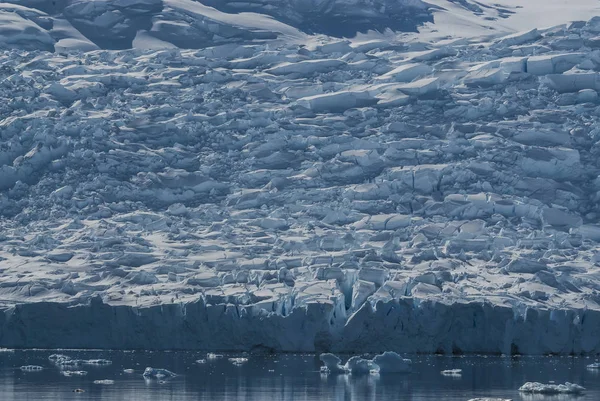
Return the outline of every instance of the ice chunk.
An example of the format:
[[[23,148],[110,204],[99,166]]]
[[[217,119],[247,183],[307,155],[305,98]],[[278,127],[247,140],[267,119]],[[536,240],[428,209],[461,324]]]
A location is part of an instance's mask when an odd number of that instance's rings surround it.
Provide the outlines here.
[[[228,361],[237,366],[240,366],[247,362],[248,362],[248,358],[239,357],[237,358],[228,358]]]
[[[600,369],[600,362],[596,362],[591,364],[590,364],[586,366],[588,370],[589,369],[593,370],[597,369]]]
[[[85,360],[84,359],[83,364],[90,365],[98,365],[102,366],[111,365],[112,363],[112,361],[104,359],[92,359],[90,360]]]
[[[319,113],[326,112],[342,112],[349,109],[359,107],[364,107],[374,104],[378,101],[366,91],[340,91],[342,92],[337,92],[318,95],[302,98],[297,101],[298,104],[310,109],[315,112]]]
[[[60,373],[66,377],[79,376],[85,376],[89,373],[86,371],[73,371],[65,370]]]
[[[353,356],[348,360],[344,366],[344,370],[350,373],[355,375],[368,374],[373,370],[374,366],[371,360],[364,359],[358,356]]]
[[[398,354],[391,351],[387,351],[382,354],[375,356],[372,361],[373,364],[376,365],[376,369],[382,374],[387,373],[407,373],[411,372],[412,368],[412,361],[409,359],[404,359]]]
[[[265,71],[268,73],[276,75],[283,75],[296,74],[302,76],[309,76],[318,73],[322,73],[339,69],[346,65],[345,61],[334,59],[323,59],[319,60],[309,60],[292,63],[289,62],[278,65]]]
[[[421,96],[426,95],[439,89],[439,79],[435,77],[430,78],[426,78],[414,81],[410,83],[397,86],[398,90],[402,92],[407,95],[414,96]]]
[[[134,369],[124,369],[123,372],[128,374],[132,374],[136,372],[135,371]]]
[[[545,208],[542,212],[542,219],[544,223],[554,226],[559,227],[571,228],[578,227],[582,225],[582,219],[581,217],[567,212],[556,208]]]
[[[354,284],[352,290],[352,297],[351,306],[353,310],[357,310],[368,298],[370,296],[376,292],[377,288],[374,283],[362,280],[357,280]]]
[[[596,103],[598,100],[598,92],[594,89],[584,89],[579,91],[577,95],[577,102],[580,103]]]
[[[335,355],[330,353],[324,353],[319,356],[319,358],[324,364],[325,369],[326,368],[328,373],[344,373],[346,372],[345,368],[341,364],[341,359]]]
[[[547,76],[546,79],[549,86],[557,91],[557,92],[562,93],[579,92],[584,91],[583,99],[585,100],[585,96],[594,98],[591,91],[595,92],[600,89],[600,74],[593,72],[577,72],[579,73],[565,74],[552,74]]]
[[[541,33],[537,29],[533,29],[528,31],[515,33],[503,37],[499,39],[494,43],[493,48],[497,49],[501,49],[506,48],[511,46],[522,45],[536,40],[542,37]]]
[[[213,359],[219,359],[225,357],[221,354],[211,353],[208,353],[206,356],[206,358],[210,360]]]
[[[43,370],[43,367],[36,365],[26,365],[20,367],[20,370],[30,372],[34,372]]]
[[[448,370],[445,370],[441,371],[441,374],[445,376],[458,376],[462,375],[462,369],[452,369]]]
[[[101,380],[94,380],[93,382],[94,384],[107,385],[112,385],[114,384],[114,380],[107,379],[103,379]]]
[[[554,385],[556,384],[544,384],[537,382],[528,382],[519,388],[519,391],[524,393],[545,394],[581,394],[586,389],[579,385],[567,382],[564,384]]]
[[[143,377],[148,378],[163,379],[168,378],[172,378],[178,375],[166,369],[147,367],[143,373]]]
[[[530,74],[537,75],[560,74],[569,70],[583,61],[585,57],[585,53],[567,53],[563,54],[553,54],[529,57],[527,61],[527,72]]]
[[[397,82],[410,82],[418,78],[423,77],[433,72],[433,69],[429,66],[425,64],[419,63],[408,63],[395,68],[377,78],[377,80],[391,80]]]
[[[470,72],[463,80],[467,86],[478,86],[482,87],[495,85],[504,83],[507,79],[508,75],[503,69],[499,68],[492,69],[483,69],[475,71]]]

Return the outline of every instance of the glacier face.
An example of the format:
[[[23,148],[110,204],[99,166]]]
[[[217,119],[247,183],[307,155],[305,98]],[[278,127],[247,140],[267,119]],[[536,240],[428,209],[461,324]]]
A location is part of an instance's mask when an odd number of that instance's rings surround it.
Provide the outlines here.
[[[9,347],[205,349],[210,350],[461,352],[556,354],[600,352],[599,248],[600,232],[598,201],[600,18],[501,37],[431,43],[394,40],[323,40],[319,43],[269,42],[239,33],[266,34],[250,27],[235,29],[226,44],[193,50],[176,49],[106,51],[74,52],[33,50],[27,36],[5,45],[16,49],[0,51],[0,299],[0,345]],[[173,0],[168,14],[188,25],[223,29],[223,12],[211,9],[213,25],[199,22],[192,15],[207,15],[206,6]],[[1,29],[15,29],[36,17],[44,25],[44,12],[5,11],[0,4]],[[84,16],[98,24],[119,13],[84,9],[84,3],[60,3],[71,15]],[[50,46],[54,37],[34,28],[21,31]],[[149,11],[157,1],[127,1],[127,6]],[[188,31],[163,26],[174,38]],[[161,46],[173,45],[165,35]],[[116,2],[95,2],[97,8]]]

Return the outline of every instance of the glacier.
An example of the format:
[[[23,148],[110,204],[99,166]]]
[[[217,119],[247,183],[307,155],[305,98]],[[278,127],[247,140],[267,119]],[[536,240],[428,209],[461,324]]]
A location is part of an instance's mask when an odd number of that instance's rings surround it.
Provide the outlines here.
[[[0,342],[1,348],[192,349],[211,351],[377,353],[600,354],[600,169],[599,160],[600,17],[510,33],[506,28],[532,9],[464,2],[376,1],[349,3],[372,5],[376,23],[364,34],[365,13],[354,14],[358,34],[348,37],[306,26],[305,2],[282,1],[282,8],[265,10],[263,2],[199,2],[188,0],[108,0],[92,2],[17,0],[0,4]],[[390,33],[377,24],[386,22],[381,6],[404,5],[395,12],[412,15],[419,32]],[[470,21],[479,35],[444,36],[449,14]],[[335,14],[343,1],[318,2]],[[496,24],[483,35],[478,31],[484,21]],[[433,26],[446,38],[432,39]]]

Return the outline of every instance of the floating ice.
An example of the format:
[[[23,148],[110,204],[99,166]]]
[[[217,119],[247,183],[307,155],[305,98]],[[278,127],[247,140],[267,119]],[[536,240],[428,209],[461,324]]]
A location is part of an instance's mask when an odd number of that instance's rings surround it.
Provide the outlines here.
[[[67,377],[78,376],[84,376],[88,374],[88,372],[86,371],[77,371],[63,370],[65,371],[61,371],[61,374]]]
[[[23,371],[32,372],[39,371],[43,370],[43,367],[36,365],[24,365],[26,366],[22,366],[19,368]]]
[[[373,369],[373,361],[365,359],[357,356],[353,356],[348,360],[344,366],[344,370],[349,373],[357,375],[370,373]]]
[[[244,364],[244,363],[248,362],[248,358],[239,357],[237,358],[228,358],[228,361],[234,364],[239,366]]]
[[[462,374],[462,369],[452,369],[448,370],[445,370],[441,371],[441,374],[445,376],[461,376]]]
[[[593,369],[591,370],[600,369],[600,362],[594,362],[596,363],[589,364],[586,366],[588,370],[589,369]]]
[[[147,367],[143,373],[143,377],[148,378],[160,379],[171,378],[177,376],[176,374],[168,370],[164,369],[157,368]]]
[[[536,382],[528,382],[519,388],[520,392],[528,393],[545,394],[581,394],[585,389],[584,387],[574,384],[567,382],[564,384],[555,385],[557,384],[544,384]]]
[[[128,374],[132,374],[136,372],[135,371],[134,369],[124,369],[123,372]]]
[[[210,360],[211,359],[219,359],[225,357],[221,354],[211,353],[208,353],[206,357],[206,358]]]
[[[94,384],[107,385],[113,385],[115,383],[114,380],[107,379],[103,379],[101,380],[94,380],[93,382]]]
[[[376,369],[382,374],[387,373],[406,373],[411,372],[412,368],[412,361],[409,359],[405,359],[395,352],[387,351],[380,355],[375,356],[372,361],[373,364],[376,365]]]
[[[512,401],[512,399],[494,398],[475,398],[473,399],[468,400],[470,401]]]
[[[112,364],[112,361],[104,359],[94,359],[90,360],[85,360],[84,359],[83,364],[88,365],[97,365],[104,366]]]
[[[324,363],[324,367],[327,369],[327,373],[345,373],[346,371],[345,367],[341,365],[341,359],[335,355],[330,353],[324,353],[319,356],[319,359]],[[323,372],[323,368],[321,371]]]
[[[372,360],[366,359],[356,356],[349,358],[345,365],[341,365],[341,359],[334,354],[326,353],[320,355],[320,359],[324,364],[320,371],[324,373],[341,373],[364,374],[372,372],[385,373],[407,373],[411,371],[412,360],[404,359],[401,356],[394,352],[387,351],[380,355],[375,356]]]

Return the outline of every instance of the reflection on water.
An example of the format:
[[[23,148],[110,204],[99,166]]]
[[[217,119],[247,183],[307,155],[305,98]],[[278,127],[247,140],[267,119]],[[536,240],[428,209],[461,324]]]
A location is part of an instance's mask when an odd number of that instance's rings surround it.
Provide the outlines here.
[[[208,360],[204,363],[195,363],[207,355],[197,352],[99,352],[65,351],[61,352],[75,359],[110,359],[113,363],[107,366],[68,367],[68,370],[88,370],[88,375],[66,377],[47,358],[53,351],[17,351],[13,353],[0,352],[0,401],[53,400],[194,400],[235,400],[254,401],[295,400],[378,401],[399,400],[422,401],[435,400],[464,401],[477,397],[496,397],[524,401],[567,401],[600,400],[599,372],[585,368],[594,360],[583,358],[557,357],[526,358],[486,357],[413,357],[413,374],[349,375],[324,375],[319,372],[320,362],[313,355],[245,355],[249,360],[237,367],[228,358],[243,355],[228,355],[224,358]],[[517,390],[525,381],[534,381],[563,383],[567,381],[583,385],[587,390],[583,396],[546,396],[519,394]],[[141,376],[147,366],[167,369],[179,375],[173,379],[146,380]],[[24,365],[40,365],[45,369],[39,372],[24,372],[18,368]],[[462,369],[461,376],[444,376],[440,371],[450,369]],[[114,380],[114,384],[93,384],[98,380]],[[83,389],[85,393],[74,393],[74,389]],[[125,373],[124,369],[133,369],[134,373]]]

